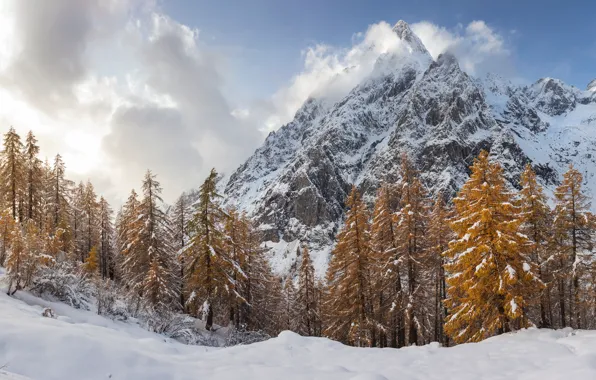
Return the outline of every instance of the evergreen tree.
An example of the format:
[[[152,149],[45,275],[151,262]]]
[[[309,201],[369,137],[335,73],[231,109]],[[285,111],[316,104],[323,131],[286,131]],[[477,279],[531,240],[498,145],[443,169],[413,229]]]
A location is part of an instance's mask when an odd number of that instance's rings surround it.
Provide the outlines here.
[[[75,260],[80,260],[80,262],[84,262],[87,254],[89,253],[88,249],[88,242],[85,241],[85,234],[86,230],[85,225],[85,214],[84,210],[85,204],[85,185],[80,181],[78,185],[73,191],[71,213],[71,223],[73,239],[73,255]]]
[[[171,230],[167,216],[160,206],[162,202],[161,195],[161,186],[152,173],[147,171],[142,185],[143,193],[143,198],[134,212],[137,218],[128,216],[127,221],[131,224],[125,227],[126,240],[125,257],[122,264],[124,283],[128,286],[132,293],[147,309],[160,313],[167,310],[167,306],[174,307],[178,299],[177,268],[172,245]],[[134,205],[134,192],[130,200]]]
[[[100,210],[99,209],[99,205],[93,185],[88,180],[84,190],[82,202],[82,208],[84,219],[84,224],[82,234],[86,252],[90,252],[93,247],[98,245],[100,232],[99,231],[99,222],[98,224]]]
[[[320,313],[317,309],[316,294],[316,286],[314,269],[308,249],[305,245],[302,251],[302,259],[299,271],[297,295],[296,300],[296,309],[298,320],[297,333],[308,336],[316,336],[316,328]]]
[[[398,253],[393,218],[394,210],[392,204],[392,189],[386,184],[381,184],[376,197],[371,226],[371,268],[374,290],[373,294],[376,314],[376,324],[380,326],[379,337],[380,346],[387,344],[392,347],[403,347],[405,343],[405,324],[403,294],[401,274],[401,262]],[[384,332],[389,330],[389,336]]]
[[[15,222],[8,210],[0,212],[0,266],[3,266],[5,262],[7,253],[10,249],[12,238],[14,234]]]
[[[86,273],[92,276],[96,276],[100,265],[99,262],[97,247],[93,246],[87,255],[87,256],[84,263],[84,269]]]
[[[537,181],[536,175],[529,163],[525,168],[520,178],[520,206],[524,221],[521,227],[521,232],[529,238],[531,242],[530,251],[530,256],[536,268],[539,279],[547,285],[543,290],[540,296],[540,308],[539,327],[550,327],[552,319],[549,312],[550,308],[550,296],[552,285],[547,265],[549,261],[550,246],[552,231],[552,215],[547,198],[542,188]]]
[[[40,147],[37,144],[37,140],[31,131],[27,134],[24,150],[26,177],[25,192],[26,190],[26,219],[39,220],[41,212],[42,203],[41,199],[43,195],[43,173],[42,162],[38,157]]]
[[[10,210],[13,219],[18,220],[19,212],[18,206],[23,194],[25,167],[25,160],[23,156],[23,145],[20,138],[12,126],[4,136],[4,147],[0,163],[0,178],[2,178],[2,190],[7,206]]]
[[[449,221],[451,213],[444,201],[442,194],[439,193],[436,198],[434,206],[429,219],[428,234],[427,238],[430,248],[430,266],[432,273],[432,280],[434,284],[434,309],[433,313],[434,317],[434,332],[433,337],[435,341],[440,342],[445,346],[449,346],[449,341],[444,331],[444,322],[447,315],[447,310],[443,302],[447,296],[446,292],[445,261],[442,254],[448,249],[448,244],[452,237],[452,232],[449,226]]]
[[[106,199],[102,196],[99,201],[99,234],[100,232],[99,242],[100,272],[103,279],[109,278],[114,279],[115,272],[114,247],[114,227],[112,221],[113,215],[113,211]]]
[[[404,263],[407,286],[405,290],[406,304],[406,315],[408,323],[408,345],[421,343],[425,331],[423,319],[428,313],[423,302],[428,296],[425,286],[429,283],[424,277],[426,273],[425,265],[427,253],[427,240],[424,236],[427,232],[429,207],[427,193],[418,177],[418,173],[404,153],[402,157],[400,174],[401,178],[399,185],[401,196],[400,209],[394,216],[394,221],[396,225],[395,234],[397,242],[397,255],[400,261]]]
[[[189,242],[189,224],[192,212],[190,203],[187,194],[183,193],[176,201],[170,212],[170,218],[173,234],[173,246],[176,252],[177,257],[180,262],[180,270],[179,277],[183,280],[185,267],[183,251],[186,246]],[[180,298],[180,304],[184,306],[186,302],[185,301],[183,287],[184,283],[181,281]]]
[[[204,316],[206,329],[210,330],[213,325],[215,299],[227,299],[231,281],[229,274],[231,263],[224,249],[225,236],[223,232],[223,226],[226,216],[219,203],[220,196],[216,191],[217,172],[213,169],[210,174],[200,188],[200,194],[198,204],[190,225],[191,241],[184,253],[184,261],[187,266],[185,273],[185,285],[187,296],[187,303],[192,314],[197,315],[201,312]]]
[[[12,245],[7,258],[6,263],[7,277],[9,282],[7,292],[10,295],[23,288],[26,280],[27,268],[31,259],[27,250],[26,243],[20,227],[16,226],[12,231],[12,238],[11,236]]]
[[[523,222],[521,211],[514,204],[513,194],[507,189],[500,165],[489,162],[487,151],[482,151],[471,168],[471,175],[454,200],[456,216],[451,226],[457,238],[450,243],[445,255],[450,260],[446,266],[447,273],[448,295],[446,302],[450,314],[445,325],[445,331],[456,343],[478,341],[490,336],[528,325],[524,314],[535,294],[542,289],[531,260],[527,254],[531,244],[528,238],[520,232],[520,227]]]
[[[68,214],[69,196],[70,188],[72,183],[65,178],[65,165],[61,156],[57,154],[49,177],[48,192],[47,190],[48,199],[46,201],[50,217],[49,224],[49,228],[50,234],[54,234],[60,226],[64,227],[68,222]],[[89,246],[87,250],[91,250]]]
[[[338,235],[336,245],[333,251],[327,272],[328,296],[326,308],[328,313],[329,322],[325,331],[325,335],[343,342],[359,346],[371,345],[373,339],[372,328],[374,324],[370,291],[369,264],[370,251],[369,218],[367,209],[356,188],[353,186],[346,203],[348,209],[344,226]]]
[[[583,181],[581,173],[571,166],[564,175],[562,183],[555,191],[556,204],[555,211],[555,227],[559,240],[558,249],[562,265],[561,270],[571,278],[570,290],[573,295],[570,301],[570,313],[571,327],[576,328],[582,328],[581,310],[582,306],[580,278],[586,273],[588,259],[583,256],[591,251],[593,246],[592,237],[594,230],[593,216],[589,211],[590,203],[581,186]],[[564,296],[560,302],[564,305]],[[564,320],[564,310],[561,314]],[[565,281],[565,277],[560,281]]]

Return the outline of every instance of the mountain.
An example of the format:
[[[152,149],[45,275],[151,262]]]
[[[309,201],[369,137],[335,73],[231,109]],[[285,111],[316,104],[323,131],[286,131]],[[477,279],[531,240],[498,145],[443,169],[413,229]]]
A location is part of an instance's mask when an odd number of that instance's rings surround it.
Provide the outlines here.
[[[339,102],[332,103],[323,97],[308,99],[297,112],[293,120],[268,136],[264,144],[240,167],[231,175],[224,189],[229,201],[256,218],[272,248],[271,261],[273,269],[281,275],[291,272],[297,259],[296,248],[299,242],[308,242],[313,253],[318,275],[324,274],[329,252],[342,221],[345,199],[352,184],[357,185],[371,202],[380,181],[396,181],[401,152],[406,152],[421,172],[422,180],[434,194],[439,191],[453,195],[467,179],[469,167],[481,149],[489,149],[492,157],[504,166],[509,182],[515,187],[525,163],[531,163],[543,184],[552,191],[571,162],[584,173],[588,190],[596,195],[596,97],[593,81],[584,92],[553,78],[544,78],[528,86],[516,85],[497,75],[476,78],[464,73],[455,57],[447,52],[434,61],[421,41],[404,21],[399,21],[393,29],[402,42],[399,50],[379,56],[371,73]]]

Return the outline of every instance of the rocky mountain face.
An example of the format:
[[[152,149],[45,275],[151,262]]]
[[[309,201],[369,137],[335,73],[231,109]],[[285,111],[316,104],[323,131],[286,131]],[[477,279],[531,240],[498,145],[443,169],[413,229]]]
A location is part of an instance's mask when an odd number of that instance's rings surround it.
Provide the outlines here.
[[[489,150],[492,157],[504,166],[510,183],[515,187],[525,163],[532,164],[544,185],[552,190],[571,162],[584,173],[588,190],[596,195],[596,87],[594,80],[585,92],[552,78],[544,78],[529,86],[518,86],[496,75],[474,78],[462,71],[455,57],[444,53],[434,61],[422,43],[405,22],[399,21],[393,29],[403,43],[400,50],[380,56],[371,74],[339,102],[333,103],[324,98],[310,98],[296,114],[294,120],[269,135],[264,144],[230,177],[224,191],[230,201],[256,218],[270,243],[272,268],[281,275],[291,271],[296,259],[296,248],[299,242],[307,242],[311,247],[319,276],[324,272],[330,249],[344,215],[344,201],[353,183],[372,201],[380,181],[396,181],[401,153],[405,151],[420,171],[423,181],[433,193],[439,191],[454,194],[467,178],[472,161],[482,148]]]

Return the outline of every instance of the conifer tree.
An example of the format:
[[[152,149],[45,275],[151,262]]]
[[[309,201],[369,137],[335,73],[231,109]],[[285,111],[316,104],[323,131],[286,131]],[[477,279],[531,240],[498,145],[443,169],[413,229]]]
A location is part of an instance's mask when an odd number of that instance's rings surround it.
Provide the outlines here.
[[[580,279],[587,269],[587,261],[584,257],[585,252],[591,252],[593,245],[592,237],[594,230],[593,215],[589,212],[590,206],[589,200],[582,189],[583,178],[580,172],[571,165],[569,169],[564,175],[562,183],[555,191],[556,204],[555,211],[555,225],[556,233],[560,238],[558,248],[563,273],[568,273],[571,280],[570,289],[573,295],[570,301],[570,313],[571,327],[576,328],[582,328],[581,307],[581,288]],[[564,300],[560,299],[563,304]]]
[[[229,319],[238,328],[241,322],[241,310],[246,302],[246,298],[242,295],[246,290],[247,283],[248,278],[245,272],[246,266],[247,254],[248,222],[235,208],[231,207],[226,210],[226,216],[224,224],[224,236],[223,249],[230,263],[228,274],[230,279],[227,291],[229,296]]]
[[[162,202],[161,193],[161,186],[152,173],[147,171],[142,185],[143,193],[143,198],[135,211],[136,217],[126,218],[130,224],[126,228],[126,239],[128,240],[122,265],[124,282],[129,288],[138,301],[149,310],[160,313],[166,311],[166,306],[174,307],[178,299],[177,269],[172,245],[171,230],[167,216],[160,206]],[[134,193],[129,200],[134,203]]]
[[[99,242],[100,272],[103,279],[109,278],[113,280],[115,273],[115,267],[113,243],[114,243],[114,229],[112,221],[113,211],[106,199],[102,196],[99,201],[99,233],[100,231]]]
[[[85,240],[85,216],[84,211],[85,189],[83,182],[79,182],[72,195],[71,210],[71,223],[73,239],[73,255],[75,260],[79,260],[83,263],[88,253],[87,249],[88,244]]]
[[[87,256],[84,263],[84,269],[86,273],[92,276],[93,276],[97,275],[98,269],[100,265],[99,262],[97,247],[93,246],[87,255]]]
[[[369,265],[370,249],[369,217],[367,209],[356,188],[352,187],[351,192],[346,202],[347,209],[346,220],[343,228],[338,235],[336,245],[333,251],[327,272],[328,294],[326,305],[329,320],[325,335],[343,342],[359,346],[371,345],[373,339],[372,328],[374,324],[370,291]]]
[[[97,201],[97,197],[93,185],[88,180],[84,190],[82,202],[82,208],[84,217],[83,238],[86,250],[86,252],[90,252],[93,247],[98,245],[99,237],[98,218],[99,220],[99,205]]]
[[[530,256],[536,268],[538,277],[540,281],[546,284],[540,296],[540,314],[538,327],[551,327],[551,319],[548,312],[552,282],[548,280],[549,276],[547,264],[549,260],[549,245],[551,241],[552,227],[552,216],[548,201],[543,189],[537,181],[535,173],[530,164],[527,164],[520,178],[520,185],[522,188],[519,193],[521,211],[524,221],[521,227],[521,232],[529,238],[531,242],[530,251]]]
[[[319,310],[317,310],[316,295],[316,282],[314,269],[307,246],[304,246],[302,250],[302,259],[299,271],[298,280],[298,285],[296,301],[296,310],[298,318],[297,333],[308,336],[316,336],[316,327],[319,316]]]
[[[184,273],[185,267],[183,251],[186,246],[189,242],[189,224],[192,213],[190,202],[186,193],[183,193],[176,201],[170,212],[170,218],[173,234],[173,246],[177,257],[180,262],[180,271],[179,276],[182,280],[185,277]],[[181,282],[180,297],[180,303],[183,307],[185,305],[184,290],[183,288],[184,282]]]
[[[211,330],[213,323],[215,300],[219,298],[224,299],[229,295],[228,291],[231,281],[229,274],[231,263],[224,249],[225,236],[223,232],[223,224],[226,216],[221,207],[219,201],[221,196],[216,191],[217,172],[213,169],[210,174],[200,188],[200,194],[198,203],[190,225],[191,241],[184,253],[184,261],[187,266],[185,273],[185,283],[187,304],[192,314],[197,315],[200,310],[204,317],[206,330]]]
[[[6,261],[7,277],[9,282],[7,292],[10,295],[23,288],[26,278],[28,263],[30,259],[27,249],[25,239],[20,227],[16,226],[12,231],[12,239],[11,237],[12,244]]]
[[[23,194],[25,167],[25,161],[23,155],[23,145],[20,137],[12,127],[8,131],[4,136],[4,148],[2,152],[2,158],[0,162],[0,178],[2,178],[2,191],[13,219],[18,220],[19,212],[18,206]]]
[[[295,309],[296,295],[296,290],[292,280],[288,278],[284,282],[282,289],[282,297],[280,317],[281,323],[281,330],[296,331],[296,313]]]
[[[63,228],[68,221],[68,214],[69,196],[70,188],[72,183],[65,178],[65,165],[59,153],[55,157],[53,166],[51,170],[48,187],[49,187],[47,203],[50,217],[49,229],[51,234],[55,233],[56,229],[63,225]]]
[[[6,259],[7,252],[9,251],[11,244],[11,240],[14,234],[15,222],[8,210],[3,210],[5,211],[0,212],[0,266],[3,266]]]
[[[447,273],[448,295],[446,304],[450,312],[445,325],[446,332],[456,343],[478,341],[490,336],[528,325],[525,313],[535,294],[541,290],[540,282],[535,274],[536,270],[527,254],[531,244],[528,238],[519,232],[524,217],[514,203],[513,194],[507,189],[500,165],[489,162],[487,151],[482,151],[471,168],[471,175],[454,200],[456,216],[450,225],[457,237],[450,243],[445,255],[449,260],[446,266]]]
[[[427,240],[424,236],[427,232],[429,207],[427,193],[418,177],[418,173],[404,153],[401,160],[400,179],[399,187],[401,196],[400,209],[394,216],[395,227],[395,235],[397,242],[397,255],[400,261],[404,263],[407,281],[406,292],[406,315],[408,322],[408,345],[420,343],[425,331],[423,320],[424,316],[428,314],[422,300],[427,299],[427,290],[424,286],[429,284],[425,277],[425,265],[427,253]]]
[[[392,192],[391,187],[384,183],[379,188],[375,202],[371,227],[371,268],[375,301],[376,323],[380,326],[379,337],[380,346],[384,347],[385,343],[392,347],[401,347],[405,345],[405,326],[401,272],[401,262],[398,255],[395,232],[395,225],[393,221]],[[389,336],[386,336],[385,330],[389,331]]]
[[[452,237],[452,232],[449,226],[449,221],[451,213],[444,201],[442,194],[439,193],[436,197],[434,206],[429,219],[428,232],[427,239],[429,243],[429,262],[432,273],[432,278],[434,285],[434,332],[433,337],[435,341],[440,342],[445,346],[449,346],[449,342],[444,332],[444,322],[447,315],[447,310],[443,302],[447,296],[446,292],[445,261],[442,254],[448,249],[448,244]]]
[[[42,162],[38,157],[40,147],[37,144],[37,140],[31,131],[27,135],[24,149],[26,180],[25,188],[26,194],[26,219],[39,220],[39,215],[41,211],[42,204],[41,199],[43,195],[43,173]]]

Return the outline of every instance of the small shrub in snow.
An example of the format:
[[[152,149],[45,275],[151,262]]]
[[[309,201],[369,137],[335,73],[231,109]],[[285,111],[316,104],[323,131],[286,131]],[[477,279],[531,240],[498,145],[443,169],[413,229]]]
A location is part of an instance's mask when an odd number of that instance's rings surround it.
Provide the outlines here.
[[[235,328],[231,330],[229,335],[226,341],[225,346],[230,346],[250,344],[265,341],[271,338],[269,335],[261,331],[249,331],[242,327],[238,328]]]
[[[70,264],[65,263],[61,263],[51,267],[41,267],[36,276],[32,281],[31,292],[41,297],[50,297],[54,299],[67,304],[75,308],[89,310],[89,306],[93,291],[92,283],[88,279],[77,274]]]
[[[97,313],[100,315],[106,316],[112,319],[124,321],[128,319],[127,305],[122,300],[118,299],[118,288],[114,283],[114,282],[108,279],[103,280],[98,278],[95,282],[95,288],[96,292],[95,294],[97,305]]]

